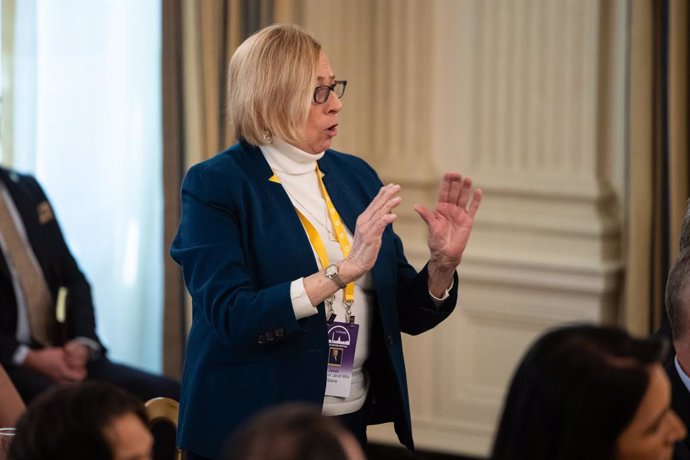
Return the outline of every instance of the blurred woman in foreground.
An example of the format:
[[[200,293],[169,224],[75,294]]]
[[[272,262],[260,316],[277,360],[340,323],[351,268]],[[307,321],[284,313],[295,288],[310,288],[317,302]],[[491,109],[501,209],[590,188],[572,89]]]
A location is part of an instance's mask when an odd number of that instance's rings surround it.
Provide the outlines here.
[[[510,387],[493,449],[492,460],[661,460],[672,458],[674,443],[686,436],[685,427],[670,407],[671,398],[669,381],[661,365],[664,343],[649,339],[636,339],[618,328],[577,325],[553,330],[540,338],[528,351],[518,368]]]

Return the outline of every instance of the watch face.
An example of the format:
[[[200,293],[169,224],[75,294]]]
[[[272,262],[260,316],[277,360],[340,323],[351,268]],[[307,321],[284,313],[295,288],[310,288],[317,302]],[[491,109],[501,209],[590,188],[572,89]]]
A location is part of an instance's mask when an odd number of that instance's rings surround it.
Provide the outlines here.
[[[326,268],[325,273],[327,277],[331,278],[338,275],[338,271],[337,266],[333,265],[331,265]]]

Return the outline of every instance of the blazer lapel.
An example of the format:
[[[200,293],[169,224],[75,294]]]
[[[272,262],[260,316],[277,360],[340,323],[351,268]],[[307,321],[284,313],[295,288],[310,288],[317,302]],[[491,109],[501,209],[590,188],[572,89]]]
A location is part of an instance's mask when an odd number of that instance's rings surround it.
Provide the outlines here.
[[[283,234],[290,236],[290,245],[295,248],[299,248],[297,252],[302,256],[293,258],[294,267],[297,273],[311,274],[318,270],[318,266],[313,256],[310,242],[288,195],[270,167],[259,148],[243,142],[241,152],[230,153],[234,155],[242,155],[241,162],[245,164],[244,170],[255,175],[253,183],[265,189],[270,203],[276,205],[270,207],[274,213],[275,221],[286,223],[287,227],[282,229]]]

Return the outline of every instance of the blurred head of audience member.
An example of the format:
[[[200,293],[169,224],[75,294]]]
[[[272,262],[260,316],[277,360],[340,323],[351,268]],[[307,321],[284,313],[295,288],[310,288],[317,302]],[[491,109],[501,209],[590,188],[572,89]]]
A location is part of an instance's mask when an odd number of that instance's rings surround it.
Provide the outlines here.
[[[13,460],[151,460],[153,439],[147,426],[147,418],[144,405],[128,393],[112,385],[101,382],[86,382],[55,387],[48,390],[33,401],[18,422],[16,434],[11,446],[9,458]]]
[[[360,446],[352,434],[339,424],[336,419],[322,415],[319,407],[298,403],[293,403],[274,407],[261,412],[236,432],[226,447],[224,459],[229,460],[364,460],[365,458]]]
[[[686,366],[690,366],[690,250],[684,250],[680,255],[671,268],[667,280],[665,296],[665,303],[674,344],[679,360]],[[690,239],[690,225],[687,225],[688,235]]]
[[[550,331],[535,342],[525,355],[515,374],[506,399],[492,454],[492,460],[652,460],[671,459],[674,443],[686,435],[685,427],[670,407],[670,383],[660,363],[665,343],[647,339],[636,339],[618,328],[576,325]]]
[[[690,425],[690,385],[688,380],[690,373],[690,248],[686,248],[674,263],[669,272],[666,286],[665,301],[667,315],[675,352],[670,361],[666,364],[665,369],[670,380],[672,389],[672,405],[686,425]],[[684,441],[676,445],[674,459],[690,459],[690,437],[686,437]],[[686,237],[690,239],[690,220],[686,217],[683,228]]]

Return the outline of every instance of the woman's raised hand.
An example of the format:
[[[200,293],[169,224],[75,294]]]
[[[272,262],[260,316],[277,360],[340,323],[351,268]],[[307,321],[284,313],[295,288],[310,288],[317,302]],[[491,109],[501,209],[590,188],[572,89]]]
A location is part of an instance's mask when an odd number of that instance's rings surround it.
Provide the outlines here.
[[[386,227],[397,219],[397,215],[391,211],[401,203],[400,186],[396,184],[389,184],[382,187],[364,212],[357,218],[354,238],[351,251],[340,267],[341,277],[347,282],[358,279],[372,268],[377,258],[381,245],[382,235]]]
[[[447,287],[455,269],[460,263],[472,230],[474,219],[482,199],[482,193],[480,189],[472,189],[472,178],[464,177],[457,173],[446,173],[442,178],[439,190],[438,200],[432,212],[423,205],[415,205],[414,209],[427,224],[429,231],[428,243],[430,251],[429,273],[432,293],[437,290],[432,288],[433,277],[440,274],[443,280],[438,280]]]

